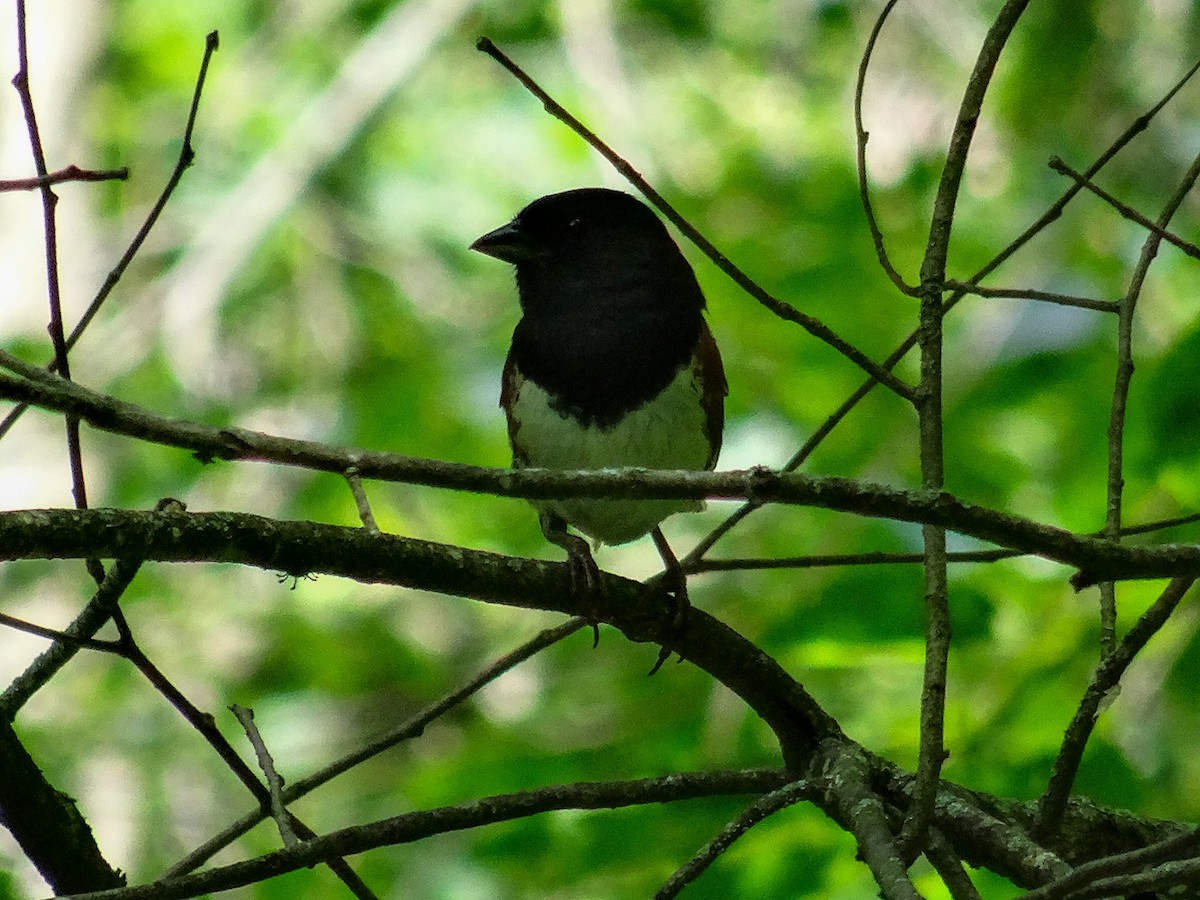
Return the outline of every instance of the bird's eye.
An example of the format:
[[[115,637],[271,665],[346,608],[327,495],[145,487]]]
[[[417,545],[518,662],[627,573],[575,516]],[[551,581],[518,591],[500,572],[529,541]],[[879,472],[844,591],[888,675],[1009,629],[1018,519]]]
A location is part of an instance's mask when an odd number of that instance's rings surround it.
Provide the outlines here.
[[[576,217],[568,221],[567,226],[568,229],[574,229],[581,225],[582,222],[581,218]]]

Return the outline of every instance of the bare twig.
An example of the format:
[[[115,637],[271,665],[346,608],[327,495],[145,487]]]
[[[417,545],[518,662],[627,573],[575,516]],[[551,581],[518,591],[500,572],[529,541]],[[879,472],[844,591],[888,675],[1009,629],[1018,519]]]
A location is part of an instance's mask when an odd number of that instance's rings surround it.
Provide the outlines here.
[[[271,816],[275,821],[285,848],[295,846],[299,841],[294,830],[282,795],[284,780],[276,769],[274,760],[254,720],[254,714],[251,709],[235,704],[230,706],[230,710],[239,720],[254,750],[260,767],[266,780],[270,798]]]
[[[191,141],[202,92],[210,60],[219,45],[218,33],[214,31],[208,34],[184,132],[180,156],[162,192],[120,260],[109,273],[100,289],[65,341],[66,350],[72,349],[95,316],[147,238],[188,167],[192,164],[195,154]],[[20,403],[0,421],[0,440],[5,436],[28,407]],[[58,371],[57,355],[46,367],[51,371]]]
[[[655,900],[669,900],[679,895],[682,890],[693,882],[735,842],[753,827],[770,816],[802,800],[812,799],[813,787],[806,781],[795,781],[763,796],[746,809],[672,875],[654,895]]]
[[[913,389],[889,371],[875,362],[816,318],[771,295],[720,251],[689,222],[623,158],[555,100],[530,76],[505,54],[488,37],[480,37],[476,48],[492,57],[514,76],[527,90],[541,101],[547,112],[565,124],[605,158],[723,272],[748,294],[780,318],[797,324],[851,361],[899,396],[912,402],[914,398]]]
[[[1169,861],[1143,871],[1097,879],[1077,889],[1062,895],[1067,900],[1098,900],[1117,897],[1121,898],[1171,896],[1194,896],[1194,888],[1200,881],[1200,859],[1193,858],[1188,860]],[[1182,894],[1170,890],[1176,887],[1192,889]]]
[[[550,646],[573,634],[587,623],[583,618],[573,618],[562,624],[545,630],[483,669],[465,684],[362,748],[285,787],[282,794],[283,800],[289,803],[309,793],[363,762],[400,743],[420,736],[428,725],[460,704],[506,672]],[[214,837],[195,849],[168,870],[165,877],[174,877],[194,870],[262,820],[265,813],[260,808],[249,813]]]
[[[1053,836],[1060,823],[1087,743],[1098,719],[1101,703],[1117,685],[1129,665],[1154,634],[1160,630],[1193,584],[1194,578],[1174,578],[1159,597],[1113,650],[1104,657],[1096,669],[1072,720],[1067,729],[1048,784],[1039,802],[1039,814],[1036,834],[1041,840]]]
[[[930,829],[928,845],[925,852],[927,858],[938,873],[949,892],[952,900],[981,900],[980,895],[965,868],[961,859],[943,833],[937,829]]]
[[[682,566],[689,574],[719,571],[822,568],[852,566],[921,564],[925,559],[923,553],[900,553],[879,551],[847,554],[817,554],[792,557],[766,558],[738,558],[702,559]],[[1014,550],[994,549],[947,552],[948,563],[990,563],[1019,557],[1024,554]],[[1151,533],[1200,522],[1200,512],[1188,515],[1128,526],[1122,525],[1119,534],[1125,536]],[[1106,536],[1105,529],[1100,529],[1089,536],[1100,538]]]
[[[1024,895],[1025,900],[1054,900],[1072,895],[1074,891],[1093,884],[1098,880],[1144,870],[1165,861],[1182,858],[1200,853],[1200,829],[1195,829],[1165,840],[1154,843],[1138,850],[1113,855],[1079,865],[1060,877]]]
[[[41,181],[40,192],[42,198],[44,246],[49,307],[49,332],[53,346],[56,370],[67,380],[71,378],[64,332],[59,275],[56,213],[57,197],[53,191],[39,129],[31,90],[28,53],[26,9],[25,0],[17,0],[16,12],[18,55],[18,71],[12,82],[20,98],[37,175]],[[86,485],[83,467],[79,422],[76,418],[66,415],[66,433],[73,497],[77,508],[86,509],[88,505]],[[85,565],[98,586],[104,579],[104,570],[98,560],[88,560]]]
[[[73,645],[83,649],[91,649],[103,652],[120,653],[120,647],[116,642],[89,637],[73,635],[67,632],[43,626],[17,618],[6,613],[0,613],[0,625],[19,631],[53,641]]]
[[[354,498],[360,520],[367,531],[378,534],[380,530],[374,516],[361,479],[356,467],[351,466],[343,474]]]
[[[990,288],[947,278],[945,285],[947,289],[965,294],[991,298],[1020,299],[1028,299],[1042,301],[1054,304],[1095,310],[1110,313],[1119,313],[1120,305],[1119,301],[1109,301],[1032,289],[1008,288]]]
[[[898,0],[889,0],[877,18],[868,38],[859,67],[854,99],[854,112],[856,135],[856,152],[857,172],[860,197],[879,263],[885,273],[902,293],[915,297],[919,292],[917,286],[908,284],[894,267],[887,253],[883,235],[875,216],[870,196],[866,159],[866,151],[869,135],[863,124],[862,107],[866,75],[877,40],[887,18]]]
[[[1134,314],[1144,283],[1161,242],[1159,232],[1163,231],[1200,176],[1200,155],[1198,155],[1173,194],[1164,205],[1158,220],[1158,229],[1147,236],[1121,306],[1117,335],[1117,361],[1107,438],[1107,468],[1105,534],[1115,540],[1119,538],[1122,523],[1124,436],[1127,402],[1134,369],[1132,349]],[[1100,649],[1102,656],[1108,653],[1115,642],[1117,608],[1115,586],[1106,584],[1101,586],[1100,597],[1101,629]]]
[[[1192,258],[1200,259],[1200,247],[1179,237],[1158,223],[1151,220],[1098,186],[1086,176],[1074,170],[1058,157],[1053,157],[1049,163],[1051,169],[1072,178],[1115,209],[1125,218],[1140,225],[1161,239],[1173,245]]]
[[[134,665],[152,686],[206,741],[238,779],[250,792],[268,815],[273,812],[271,792],[258,779],[217,727],[213,716],[201,710],[185,696],[139,647],[119,607],[113,607],[113,619],[118,628],[122,650],[121,655]],[[378,900],[375,894],[339,854],[323,861],[359,900]],[[283,809],[281,813],[296,833],[305,840],[313,839],[317,834],[290,811]]]
[[[109,569],[93,597],[64,632],[65,640],[56,639],[54,644],[34,660],[24,672],[15,679],[0,696],[0,715],[11,721],[24,704],[55,675],[110,618],[115,604],[131,583],[141,565],[141,560],[120,559],[116,561]]]
[[[1009,259],[1045,228],[1060,217],[1066,207],[1083,189],[1079,184],[1073,184],[1053,204],[974,275],[962,283],[977,285]],[[1200,61],[1196,61],[1148,111],[1133,121],[1088,168],[1084,174],[1089,178],[1096,174],[1139,134],[1144,131],[1158,114],[1200,70]],[[878,382],[871,378],[862,383],[816,430],[784,466],[784,471],[793,471],[799,468],[861,401],[873,391]],[[732,513],[699,542],[681,562],[685,567],[703,556],[721,539],[757,509],[759,504],[750,501]],[[913,331],[880,365],[889,369],[899,363],[917,344],[917,332]],[[966,293],[961,288],[956,290],[944,303],[947,311],[953,308]]]
[[[610,809],[702,797],[760,793],[787,784],[787,774],[777,770],[752,770],[743,772],[677,773],[662,777],[623,782],[560,785],[482,798],[457,805],[418,811],[375,822],[344,828],[253,859],[117,891],[99,891],[79,896],[76,900],[179,900],[243,886],[332,859],[380,847],[409,843],[435,835],[511,820],[559,809]]]
[[[879,551],[847,554],[812,555],[782,558],[739,558],[705,559],[692,564],[685,569],[690,573],[725,571],[779,569],[798,569],[877,565],[924,564],[925,558],[924,553],[895,553]],[[980,550],[947,553],[947,561],[951,563],[989,563],[1012,558],[1021,555],[1011,550]]]
[[[127,167],[103,170],[84,169],[73,164],[39,177],[19,179],[0,179],[0,193],[8,192],[38,190],[51,185],[69,182],[96,182],[114,180],[126,180],[130,174]]]

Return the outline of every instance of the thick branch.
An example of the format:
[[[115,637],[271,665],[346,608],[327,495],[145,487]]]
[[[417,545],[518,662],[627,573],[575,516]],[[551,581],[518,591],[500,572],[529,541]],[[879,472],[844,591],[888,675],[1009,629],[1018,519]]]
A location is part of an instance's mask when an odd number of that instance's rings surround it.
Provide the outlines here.
[[[124,885],[124,877],[108,865],[101,854],[90,828],[71,798],[52,787],[22,744],[7,719],[0,717],[0,823],[11,832],[25,854],[55,891],[61,893]]]
[[[320,573],[464,596],[524,608],[576,613],[567,565],[525,560],[424,541],[306,522],[282,522],[246,514],[60,510],[0,513],[0,558],[71,558],[90,555],[141,558],[150,561],[218,561],[242,563],[295,576]],[[776,731],[788,764],[802,765],[816,739],[840,733],[835,723],[782,668],[736,632],[696,609],[684,633],[672,635],[669,646],[736,692]],[[604,603],[599,616],[638,642],[657,641],[673,610],[667,594],[637,582],[607,574],[603,575]]]

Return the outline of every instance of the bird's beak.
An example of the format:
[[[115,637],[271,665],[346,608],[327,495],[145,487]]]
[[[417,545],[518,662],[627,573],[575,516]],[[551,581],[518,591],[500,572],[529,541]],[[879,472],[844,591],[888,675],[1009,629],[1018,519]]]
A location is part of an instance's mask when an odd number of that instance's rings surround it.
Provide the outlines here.
[[[537,258],[544,254],[540,247],[533,243],[526,232],[514,220],[480,237],[470,245],[470,249],[513,264]]]

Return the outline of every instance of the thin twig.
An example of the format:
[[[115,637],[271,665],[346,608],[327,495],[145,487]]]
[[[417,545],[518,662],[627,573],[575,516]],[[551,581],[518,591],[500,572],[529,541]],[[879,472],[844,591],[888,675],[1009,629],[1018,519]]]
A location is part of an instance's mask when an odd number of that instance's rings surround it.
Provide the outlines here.
[[[583,783],[559,785],[481,798],[452,806],[421,810],[374,822],[346,827],[258,857],[181,876],[167,876],[153,883],[124,889],[121,893],[100,891],[86,895],[86,900],[177,900],[244,886],[340,856],[346,856],[380,847],[409,843],[435,835],[523,818],[552,810],[579,809],[613,809],[703,797],[761,793],[788,783],[787,774],[778,770],[753,770],[737,772],[676,773],[662,777],[607,783]]]
[[[10,615],[6,613],[0,613],[0,625],[35,636],[56,642],[61,642],[75,645],[83,649],[90,649],[102,652],[119,653],[121,649],[116,642],[88,637],[71,635],[67,632],[39,625]]]
[[[201,710],[185,696],[140,648],[119,607],[113,609],[113,619],[121,636],[122,655],[133,664],[152,686],[206,741],[238,779],[247,788],[268,815],[272,810],[272,797],[269,789],[262,784],[217,727],[213,716]],[[359,900],[378,900],[375,894],[339,854],[323,861]],[[286,808],[283,812],[294,831],[306,841],[316,837],[316,833]]]
[[[883,385],[910,402],[914,401],[913,388],[871,359],[816,318],[771,295],[721,252],[689,222],[623,158],[555,100],[530,76],[505,54],[488,37],[480,37],[476,48],[489,55],[507,70],[531,93],[540,100],[548,113],[566,125],[598,152],[677,227],[694,244],[744,291],[780,318],[797,324],[854,363]]]
[[[1024,895],[1024,900],[1057,900],[1093,883],[1098,880],[1144,870],[1161,862],[1192,856],[1200,852],[1200,827],[1136,850],[1104,857],[1093,861],[1082,863],[1060,877]]]
[[[1096,724],[1102,702],[1117,685],[1129,665],[1154,634],[1161,629],[1194,582],[1194,578],[1176,578],[1171,580],[1159,597],[1111,652],[1106,655],[1096,669],[1071,722],[1067,729],[1047,787],[1039,801],[1038,818],[1035,834],[1041,841],[1053,836],[1061,822],[1084,751]]]
[[[1107,464],[1105,534],[1115,540],[1119,538],[1122,521],[1124,439],[1127,405],[1134,367],[1132,349],[1134,319],[1136,306],[1151,265],[1157,255],[1161,240],[1159,233],[1164,230],[1200,176],[1200,155],[1198,155],[1172,195],[1164,205],[1157,222],[1158,228],[1147,236],[1121,306],[1117,332],[1117,361],[1107,438]],[[1115,585],[1101,585],[1100,598],[1101,627],[1100,650],[1102,656],[1110,652],[1115,642],[1117,607]]]
[[[975,285],[986,278],[1053,222],[1061,216],[1066,207],[1083,189],[1079,184],[1072,184],[1053,204],[974,275],[962,283]],[[1199,59],[1176,82],[1148,111],[1134,120],[1096,159],[1084,174],[1090,178],[1102,169],[1139,134],[1144,131],[1163,108],[1181,91],[1200,69]],[[872,392],[878,383],[873,377],[865,381],[826,419],[783,467],[788,472],[798,469],[860,402]],[[705,536],[681,562],[685,568],[704,555],[720,540],[756,510],[760,504],[750,501],[737,509]],[[917,334],[915,330],[906,337],[880,365],[889,369],[897,365],[917,344]],[[946,312],[958,304],[966,292],[956,290],[945,302]]]
[[[63,639],[56,638],[54,644],[35,659],[0,695],[0,716],[11,721],[26,702],[52,679],[82,647],[89,646],[88,642],[110,618],[112,609],[129,586],[141,565],[141,560],[118,559],[109,569],[95,594],[82,611],[63,632]]]
[[[924,553],[899,553],[877,551],[849,554],[819,554],[781,558],[737,558],[703,559],[692,564],[684,569],[689,573],[697,573],[727,571],[820,568],[854,566],[922,564],[925,560]],[[1017,557],[1022,554],[1012,550],[995,549],[991,550],[947,552],[948,563],[989,563]]]
[[[72,164],[58,170],[38,177],[19,179],[0,179],[0,193],[7,192],[39,190],[48,186],[68,182],[96,182],[114,180],[127,180],[130,172],[126,166],[115,169],[99,170],[85,169]]]
[[[428,725],[475,694],[498,677],[550,646],[566,638],[587,624],[583,618],[573,618],[562,624],[545,630],[484,668],[465,684],[362,748],[285,787],[282,794],[284,802],[291,803],[358,765],[403,742],[420,736]],[[263,810],[255,809],[211,839],[195,849],[168,870],[166,877],[178,876],[196,869],[263,819]]]
[[[676,870],[654,895],[654,900],[669,900],[679,895],[682,890],[693,882],[735,842],[753,827],[775,813],[812,796],[813,788],[807,781],[800,780],[788,784],[761,797],[748,807],[702,848],[683,866]]]
[[[866,76],[875,45],[885,22],[898,0],[889,0],[877,18],[868,38],[859,68],[854,97],[854,112],[856,135],[856,151],[857,173],[860,197],[880,266],[898,289],[906,295],[916,297],[919,293],[918,287],[907,283],[891,262],[886,249],[883,235],[875,216],[870,196],[866,159],[866,151],[869,135],[863,125],[862,106]]]
[[[59,269],[56,212],[57,198],[48,179],[49,173],[35,110],[30,81],[25,0],[17,0],[16,17],[17,21],[18,71],[12,82],[20,98],[37,175],[42,181],[39,189],[42,201],[44,245],[49,309],[49,332],[54,351],[55,369],[68,381],[71,377],[63,323]],[[89,507],[83,466],[79,420],[68,414],[65,418],[67,444],[73,496],[76,507],[83,510]],[[87,570],[98,586],[103,582],[105,574],[99,560],[86,560]]]
[[[991,288],[947,278],[945,285],[947,289],[967,294],[991,298],[1014,299],[1028,299],[1042,301],[1054,304],[1095,310],[1110,313],[1117,313],[1120,309],[1120,302],[1101,300],[1033,289],[1007,288]]]
[[[275,821],[285,848],[295,846],[299,841],[292,826],[289,814],[282,796],[284,780],[279,774],[275,766],[274,760],[254,720],[254,714],[252,710],[234,703],[229,709],[240,722],[254,750],[260,767],[266,780],[270,798],[271,816]]]
[[[950,894],[952,900],[981,900],[980,894],[968,874],[962,860],[941,830],[932,827],[929,832],[929,840],[925,852],[926,857],[938,873]]]
[[[185,172],[196,157],[191,141],[202,92],[210,60],[219,45],[218,32],[212,31],[206,37],[205,48],[196,82],[184,132],[180,156],[163,190],[141,226],[119,261],[106,277],[103,284],[65,341],[66,350],[72,349],[117,284],[148,236]],[[20,403],[0,423],[0,440],[4,437],[28,407]],[[57,356],[47,364],[48,371],[57,371]]]
[[[850,566],[920,564],[924,562],[923,553],[901,553],[881,551],[868,551],[860,553],[840,554],[816,554],[792,557],[762,558],[763,557],[704,559],[681,565],[688,574],[725,571],[818,568]],[[990,550],[956,551],[946,553],[948,563],[991,563],[1027,555],[1011,549],[992,549]],[[1124,536],[1152,533],[1199,522],[1200,512],[1187,515],[1130,526],[1122,526],[1119,533]],[[1091,537],[1105,537],[1105,529],[1090,533]]]
[[[370,532],[376,534],[380,533],[380,529],[375,519],[360,476],[356,467],[351,466],[343,474],[354,498],[359,517],[365,529]]]
[[[1098,186],[1086,176],[1074,170],[1058,157],[1053,157],[1049,163],[1050,168],[1061,174],[1067,175],[1118,211],[1125,218],[1138,224],[1160,238],[1173,245],[1192,258],[1200,259],[1200,247],[1179,237],[1160,224],[1151,220]]]

